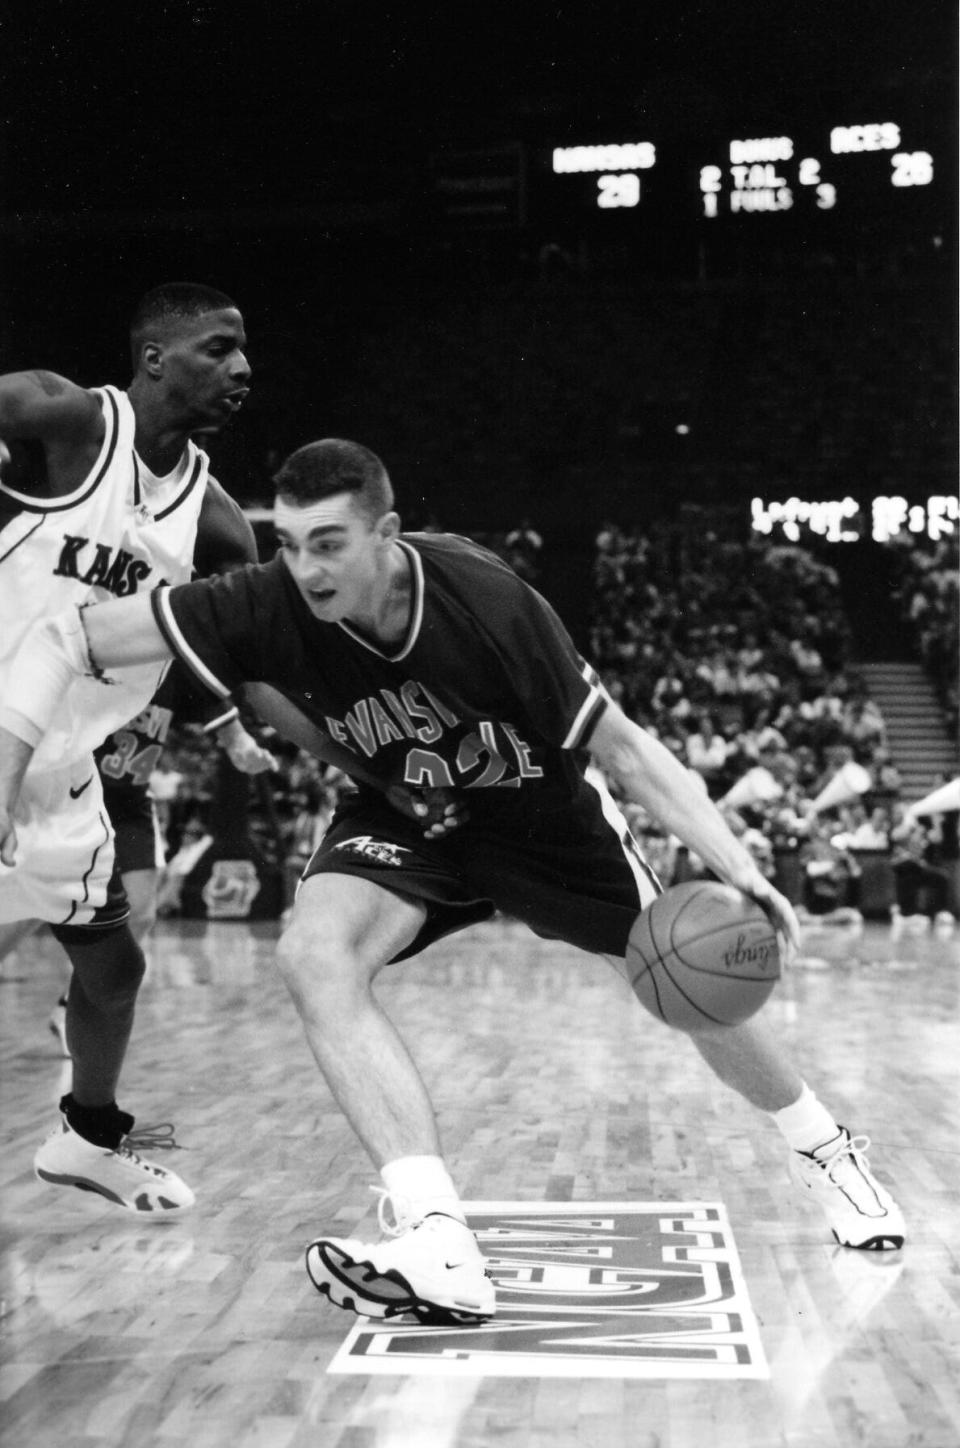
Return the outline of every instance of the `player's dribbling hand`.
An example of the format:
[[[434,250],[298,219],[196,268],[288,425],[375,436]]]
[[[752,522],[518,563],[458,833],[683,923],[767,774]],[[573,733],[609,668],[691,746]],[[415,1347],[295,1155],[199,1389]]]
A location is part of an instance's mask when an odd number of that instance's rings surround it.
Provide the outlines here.
[[[12,818],[6,810],[0,808],[0,864],[10,868],[14,867],[17,845],[17,836]]]
[[[798,952],[800,945],[800,929],[798,920],[791,902],[760,875],[758,880],[743,890],[758,902],[767,914],[776,930],[782,965],[787,968]]]
[[[387,790],[387,798],[393,808],[408,818],[416,820],[422,824],[425,838],[438,839],[453,832],[468,820],[469,814],[454,791],[437,787],[417,790],[402,786],[394,786]]]
[[[276,772],[279,767],[276,758],[266,749],[241,725],[235,721],[220,731],[220,741],[232,764],[239,772],[252,775],[268,772]]]

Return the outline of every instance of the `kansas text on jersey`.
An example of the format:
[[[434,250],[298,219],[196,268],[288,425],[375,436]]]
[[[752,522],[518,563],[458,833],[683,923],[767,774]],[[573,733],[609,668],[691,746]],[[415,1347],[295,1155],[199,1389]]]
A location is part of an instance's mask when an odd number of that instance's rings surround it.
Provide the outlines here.
[[[134,449],[135,417],[127,394],[109,386],[96,390],[104,415],[104,436],[97,460],[85,480],[68,495],[50,497],[21,493],[0,483],[0,686],[6,699],[16,696],[9,672],[16,649],[31,622],[74,605],[135,593],[163,582],[189,579],[200,510],[208,475],[207,455],[190,443],[179,471],[152,488]],[[32,760],[31,772],[60,768],[89,753],[111,729],[124,724],[147,704],[162,677],[163,667],[150,665],[117,670],[117,687],[108,690],[91,679],[77,679]]]

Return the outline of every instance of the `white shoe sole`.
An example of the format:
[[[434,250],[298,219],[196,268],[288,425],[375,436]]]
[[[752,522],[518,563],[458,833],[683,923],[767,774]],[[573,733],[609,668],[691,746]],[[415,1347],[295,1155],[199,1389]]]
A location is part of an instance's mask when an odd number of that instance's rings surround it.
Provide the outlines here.
[[[196,1203],[194,1198],[185,1203],[177,1203],[163,1197],[162,1191],[154,1198],[144,1188],[131,1199],[126,1199],[100,1182],[71,1173],[58,1173],[40,1166],[35,1166],[35,1174],[38,1179],[55,1186],[69,1186],[91,1194],[97,1195],[143,1219],[162,1221],[179,1217]]]

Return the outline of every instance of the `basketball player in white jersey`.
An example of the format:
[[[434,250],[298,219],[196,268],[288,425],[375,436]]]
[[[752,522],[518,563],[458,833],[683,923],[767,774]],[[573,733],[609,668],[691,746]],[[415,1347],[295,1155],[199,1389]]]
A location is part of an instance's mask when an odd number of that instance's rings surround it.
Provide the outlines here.
[[[250,529],[238,507],[210,475],[207,455],[192,439],[218,433],[243,404],[250,382],[242,317],[229,296],[208,287],[177,283],[157,288],[142,299],[130,327],[134,376],[127,392],[108,386],[87,390],[47,371],[16,373],[0,378],[0,462],[10,463],[9,442],[22,441],[42,453],[41,477],[20,484],[6,471],[0,489],[0,710],[16,712],[16,690],[8,676],[10,661],[29,624],[68,605],[137,594],[164,581],[188,581],[197,549],[218,560],[245,561],[237,544],[240,528]],[[15,868],[0,866],[0,958],[21,933],[23,920],[47,921],[73,964],[66,1025],[73,1061],[73,1089],[61,1102],[62,1124],[35,1156],[36,1173],[44,1180],[94,1191],[134,1212],[169,1215],[192,1205],[194,1194],[176,1174],[143,1160],[130,1148],[132,1116],[117,1107],[115,1096],[145,962],[127,923],[129,910],[114,864],[114,839],[92,750],[147,707],[166,669],[149,665],[123,670],[113,689],[78,680],[32,762],[19,809],[19,845]],[[223,740],[237,766],[253,772],[273,762],[228,715]]]

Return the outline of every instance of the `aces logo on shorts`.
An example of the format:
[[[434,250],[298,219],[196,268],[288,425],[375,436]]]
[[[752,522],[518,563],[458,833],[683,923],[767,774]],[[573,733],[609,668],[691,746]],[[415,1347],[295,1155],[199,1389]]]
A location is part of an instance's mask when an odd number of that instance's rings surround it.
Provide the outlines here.
[[[335,850],[357,855],[376,864],[399,867],[404,863],[402,856],[411,854],[410,850],[390,842],[378,840],[369,835],[357,835],[334,846]]]

